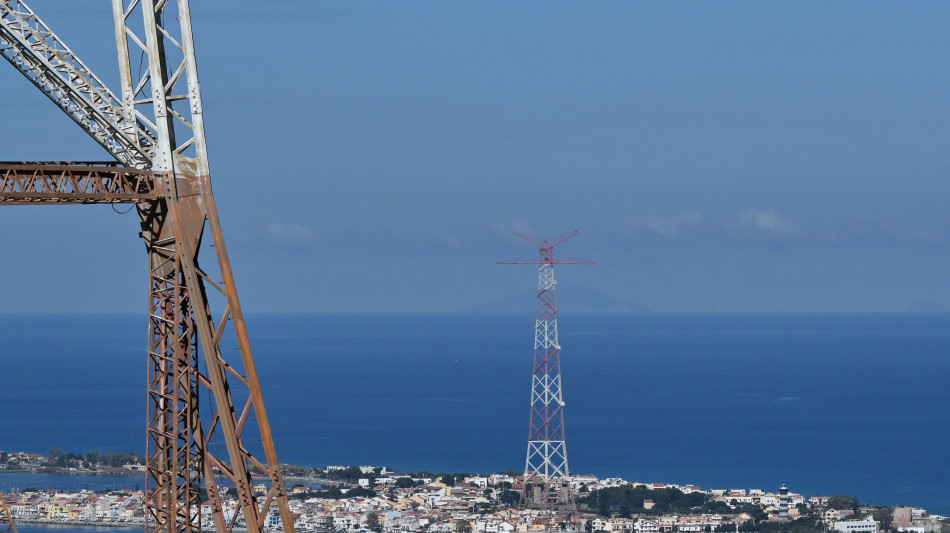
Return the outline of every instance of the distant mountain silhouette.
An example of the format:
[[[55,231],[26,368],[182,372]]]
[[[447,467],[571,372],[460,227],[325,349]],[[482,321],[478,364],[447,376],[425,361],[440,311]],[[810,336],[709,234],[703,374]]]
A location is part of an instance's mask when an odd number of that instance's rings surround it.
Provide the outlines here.
[[[639,303],[618,299],[593,289],[576,286],[565,287],[557,286],[557,300],[558,308],[572,313],[579,312],[651,312],[648,307]],[[537,291],[527,291],[509,297],[462,309],[461,312],[479,312],[490,313],[501,312],[534,313],[537,306]]]
[[[947,312],[948,308],[947,306],[938,302],[929,300],[917,300],[912,302],[908,307],[908,311],[913,312]]]

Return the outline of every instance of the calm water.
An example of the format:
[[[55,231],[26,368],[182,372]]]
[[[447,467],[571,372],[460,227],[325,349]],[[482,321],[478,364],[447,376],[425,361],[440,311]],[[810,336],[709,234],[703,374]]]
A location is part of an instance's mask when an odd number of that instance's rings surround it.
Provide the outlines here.
[[[122,528],[108,527],[78,527],[67,525],[47,525],[39,526],[23,523],[17,523],[17,529],[19,533],[130,533],[144,530],[144,526]]]
[[[916,505],[949,515],[950,433],[950,314],[612,315],[562,313],[560,323],[569,453],[572,471],[638,480],[700,484],[705,487],[776,489],[782,483],[807,495],[849,493],[866,502]],[[533,317],[518,315],[266,315],[249,318],[250,333],[281,461],[314,464],[374,464],[409,470],[489,472],[524,467]],[[72,451],[143,451],[145,411],[145,320],[138,316],[0,316],[0,406],[4,407],[0,450],[46,451],[54,445]]]
[[[22,491],[28,488],[49,489],[54,489],[66,492],[78,492],[82,490],[119,489],[138,490],[144,488],[144,479],[139,476],[114,476],[62,475],[15,472],[1,472],[0,477],[0,492]]]

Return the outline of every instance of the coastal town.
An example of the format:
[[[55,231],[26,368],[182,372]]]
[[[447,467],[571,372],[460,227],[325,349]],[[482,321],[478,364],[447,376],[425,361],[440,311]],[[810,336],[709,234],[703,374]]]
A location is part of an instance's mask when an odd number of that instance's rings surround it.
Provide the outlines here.
[[[561,509],[549,515],[520,503],[525,490],[523,474],[508,472],[486,475],[464,474],[397,473],[385,467],[336,465],[320,469],[287,466],[288,495],[296,529],[309,532],[390,533],[415,531],[437,533],[498,533],[567,530],[620,533],[810,532],[873,533],[888,531],[922,533],[949,533],[948,519],[914,507],[864,506],[848,495],[806,497],[782,487],[773,491],[754,489],[704,489],[698,486],[635,482],[617,478],[602,479],[592,475],[576,475],[569,478],[578,511],[575,522]],[[69,492],[31,487],[3,494],[16,523],[124,526],[141,527],[145,522],[143,490],[87,490]],[[54,457],[19,453],[1,455],[0,470],[33,471],[57,467],[62,473],[91,472],[99,468],[87,458],[65,454]],[[234,489],[224,491],[222,507],[225,517],[243,527]],[[203,527],[214,528],[211,501],[204,500],[200,512]],[[138,462],[106,467],[108,472],[124,471],[133,476],[145,467]],[[265,528],[278,532],[282,525],[276,512],[266,518]],[[261,484],[255,489],[265,493],[267,485]]]

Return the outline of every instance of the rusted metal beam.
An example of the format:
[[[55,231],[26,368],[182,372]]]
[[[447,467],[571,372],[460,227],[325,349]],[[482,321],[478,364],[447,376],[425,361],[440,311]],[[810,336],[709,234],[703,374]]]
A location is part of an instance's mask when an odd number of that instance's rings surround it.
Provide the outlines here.
[[[0,204],[20,204],[43,205],[75,204],[137,203],[156,200],[161,197],[160,180],[156,180],[154,172],[125,167],[113,162],[0,162]]]
[[[146,504],[149,533],[200,533],[201,526],[200,486],[206,487],[217,533],[232,533],[235,527],[246,527],[250,533],[261,533],[268,518],[279,515],[283,533],[294,533],[293,522],[214,200],[212,194],[189,0],[112,0],[120,69],[121,99],[113,94],[21,0],[0,0],[0,54],[39,88],[124,166],[113,163],[0,163],[0,204],[64,204],[135,203],[150,263],[149,386]],[[238,489],[238,508],[224,516],[215,471]],[[207,225],[218,269],[214,279],[200,267],[198,258]],[[227,329],[233,332],[240,352],[226,361],[219,342]],[[225,312],[213,314],[205,289],[206,282],[226,298]],[[267,475],[272,485],[263,499],[255,493],[250,479],[255,472]],[[207,389],[213,402],[199,417],[199,390]],[[255,457],[249,448],[259,440],[264,457]],[[225,450],[209,450],[209,444],[223,441]],[[237,414],[232,389],[243,407]],[[133,68],[133,59],[139,58],[140,68]]]
[[[17,533],[17,529],[13,517],[12,512],[3,498],[2,494],[0,494],[0,531],[4,531],[7,533]],[[4,522],[6,522],[6,528],[2,527]]]

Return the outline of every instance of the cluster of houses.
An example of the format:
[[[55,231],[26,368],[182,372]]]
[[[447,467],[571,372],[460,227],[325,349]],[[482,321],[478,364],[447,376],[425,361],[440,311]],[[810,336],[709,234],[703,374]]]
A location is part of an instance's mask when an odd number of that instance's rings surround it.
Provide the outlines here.
[[[517,490],[521,479],[504,474],[468,477],[446,483],[439,479],[391,474],[384,469],[364,467],[370,476],[343,490],[342,498],[314,497],[313,489],[296,485],[288,496],[297,531],[318,532],[337,532],[524,533],[570,527],[566,516],[544,517],[539,511],[502,504],[499,497],[506,490]],[[651,516],[624,518],[582,514],[577,522],[582,530],[616,533],[706,533],[739,531],[739,526],[753,517],[739,510],[750,504],[762,510],[773,520],[791,520],[797,518],[802,509],[825,509],[829,498],[816,496],[806,500],[802,495],[787,492],[771,493],[759,490],[701,490],[698,486],[630,483],[618,478],[600,479],[594,476],[574,476],[571,482],[575,491],[586,491],[630,485],[652,489],[675,488],[685,493],[702,492],[712,500],[724,503],[736,513]],[[141,525],[145,520],[142,491],[127,491],[101,493],[85,492],[65,494],[53,490],[5,495],[15,520],[30,522],[62,522],[128,524]],[[919,509],[894,508],[892,529],[912,533],[941,533],[942,521]],[[877,533],[881,525],[873,520],[852,520],[854,512],[829,509],[822,514],[827,529],[845,533]],[[239,527],[242,520],[235,501],[225,499],[224,506],[226,518],[236,518]],[[280,517],[274,510],[266,519],[266,528],[276,531],[282,529]],[[202,526],[213,528],[210,504],[204,503],[201,514]],[[643,507],[650,510],[653,500],[646,499]],[[345,494],[351,490],[362,495],[349,497]],[[356,490],[357,485],[374,492]]]
[[[34,470],[42,467],[50,458],[41,454],[26,453],[27,452],[12,452],[5,455],[2,451],[3,458],[0,462],[0,470],[5,470],[9,469],[11,465],[15,465],[18,470]]]
[[[130,490],[99,493],[84,491],[77,493],[64,493],[54,490],[5,494],[4,496],[15,521],[55,523],[69,522],[82,523],[120,523],[141,524],[144,520],[144,492]]]

